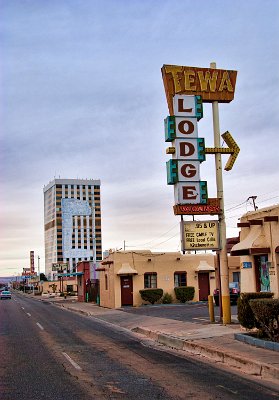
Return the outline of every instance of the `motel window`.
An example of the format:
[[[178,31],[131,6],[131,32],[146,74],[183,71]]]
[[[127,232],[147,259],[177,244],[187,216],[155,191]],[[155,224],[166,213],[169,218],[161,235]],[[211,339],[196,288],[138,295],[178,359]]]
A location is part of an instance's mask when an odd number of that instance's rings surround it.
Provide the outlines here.
[[[233,272],[233,282],[240,282],[240,272]]]
[[[187,273],[184,271],[176,271],[174,274],[174,287],[187,286]]]
[[[105,290],[108,290],[108,277],[106,273],[105,278]]]
[[[157,273],[151,272],[153,273],[145,273],[144,276],[144,288],[157,288]]]

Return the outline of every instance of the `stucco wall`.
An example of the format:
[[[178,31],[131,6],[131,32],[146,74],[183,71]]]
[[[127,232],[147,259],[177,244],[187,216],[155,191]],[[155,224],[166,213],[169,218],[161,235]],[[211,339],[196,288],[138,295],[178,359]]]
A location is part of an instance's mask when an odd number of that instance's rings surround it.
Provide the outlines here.
[[[278,252],[279,242],[279,205],[273,206],[247,213],[241,217],[240,223],[246,223],[255,220],[263,222],[258,228],[260,234],[258,238],[257,237],[249,250],[250,254],[253,248],[253,254],[240,255],[241,287],[241,292],[252,292],[256,291],[256,273],[255,256],[263,255],[267,255],[268,259],[268,264],[270,283],[270,291],[274,293],[274,298],[279,298],[279,256]],[[254,229],[253,224],[248,227],[241,227],[240,238],[240,246],[248,236],[250,232]],[[250,268],[243,268],[244,262],[250,262],[252,267]],[[268,252],[264,252],[259,249],[262,247],[270,248]],[[267,217],[277,217],[277,221],[269,221]]]
[[[194,301],[199,300],[198,274],[197,269],[201,261],[206,261],[211,267],[216,268],[216,259],[215,255],[207,253],[197,254],[189,254],[183,255],[179,252],[159,253],[153,253],[149,251],[133,251],[131,252],[116,252],[111,254],[103,261],[112,263],[104,265],[105,271],[100,271],[100,305],[106,307],[113,308],[117,308],[121,307],[121,291],[120,278],[117,274],[121,268],[123,263],[129,263],[130,266],[137,271],[137,275],[133,275],[133,306],[141,306],[144,302],[141,297],[139,291],[144,288],[144,273],[153,272],[157,272],[157,287],[163,289],[164,293],[170,293],[173,297],[174,301],[176,301],[174,290],[174,273],[178,271],[185,271],[187,274],[187,286],[195,286],[195,294]],[[209,271],[210,294],[213,294],[213,290],[216,288],[215,271]],[[230,271],[232,277],[232,270],[239,270],[239,258],[235,256],[232,260],[232,267]],[[109,288],[105,291],[105,275],[108,275]]]

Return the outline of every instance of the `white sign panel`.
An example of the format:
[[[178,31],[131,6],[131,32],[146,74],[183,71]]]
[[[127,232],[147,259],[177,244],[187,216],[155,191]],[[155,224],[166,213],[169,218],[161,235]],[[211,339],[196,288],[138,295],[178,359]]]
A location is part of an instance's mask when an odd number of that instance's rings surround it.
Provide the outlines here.
[[[214,220],[208,220],[206,221],[193,221],[189,222],[183,221],[181,223],[182,249],[183,250],[219,250],[219,226],[218,221]]]
[[[199,160],[198,145],[197,138],[192,139],[188,138],[190,139],[179,139],[175,140],[175,154],[173,158],[180,159]]]
[[[182,182],[191,181],[199,181],[200,179],[200,162],[198,161],[182,161],[180,160],[176,163],[178,163],[178,181]]]
[[[175,118],[176,132],[176,138],[189,138],[194,137],[192,138],[198,137],[198,133],[197,120],[196,118],[178,117]]]
[[[196,105],[195,96],[193,95],[189,96],[183,95],[175,95],[173,98],[174,111],[174,115],[177,116],[184,116],[195,117],[196,115]]]
[[[197,204],[202,202],[200,188],[200,182],[179,182],[174,186],[174,190],[175,204]]]

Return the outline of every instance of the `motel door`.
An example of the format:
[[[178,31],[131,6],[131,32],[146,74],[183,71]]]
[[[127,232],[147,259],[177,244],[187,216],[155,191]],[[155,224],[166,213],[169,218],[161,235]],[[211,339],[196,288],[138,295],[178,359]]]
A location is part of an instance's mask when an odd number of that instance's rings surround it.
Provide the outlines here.
[[[132,276],[128,275],[126,276],[121,276],[121,305],[124,306],[133,305],[133,280]]]
[[[199,296],[199,300],[202,301],[206,301],[208,300],[208,296],[210,293],[209,277],[209,273],[205,272],[199,272],[198,275]]]
[[[254,257],[255,261],[255,265],[256,283],[256,288],[257,292],[270,292],[270,280],[268,264],[268,256],[266,255],[259,255]]]

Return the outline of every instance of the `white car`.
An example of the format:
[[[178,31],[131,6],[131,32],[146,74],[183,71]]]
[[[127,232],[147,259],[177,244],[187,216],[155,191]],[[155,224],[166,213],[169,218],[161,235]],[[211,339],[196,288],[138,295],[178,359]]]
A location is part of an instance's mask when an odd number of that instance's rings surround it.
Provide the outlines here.
[[[1,292],[0,296],[1,300],[4,299],[11,299],[11,292],[7,290],[5,290]]]

